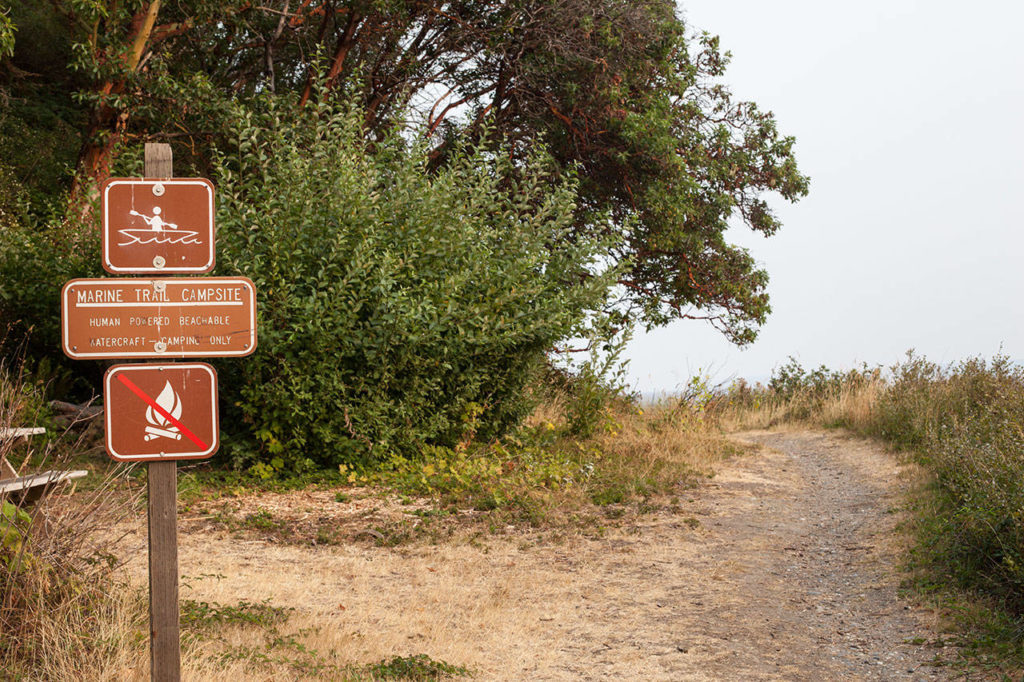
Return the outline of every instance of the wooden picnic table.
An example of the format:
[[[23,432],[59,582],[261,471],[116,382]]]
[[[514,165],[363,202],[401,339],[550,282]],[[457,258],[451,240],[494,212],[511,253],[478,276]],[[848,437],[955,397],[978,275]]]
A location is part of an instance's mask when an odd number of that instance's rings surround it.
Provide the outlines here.
[[[57,484],[86,476],[88,472],[84,470],[64,471],[53,470],[19,477],[19,472],[13,468],[4,455],[0,455],[0,499],[12,498],[19,505],[31,504],[39,500]],[[0,442],[44,434],[47,430],[42,427],[23,427],[13,428],[5,427],[0,429]]]

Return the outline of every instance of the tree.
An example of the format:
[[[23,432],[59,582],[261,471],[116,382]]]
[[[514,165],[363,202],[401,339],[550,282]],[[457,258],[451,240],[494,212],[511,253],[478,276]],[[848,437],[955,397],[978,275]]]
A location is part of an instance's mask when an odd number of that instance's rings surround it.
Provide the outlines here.
[[[456,140],[489,140],[519,162],[542,140],[564,170],[577,169],[581,180],[574,235],[580,239],[594,230],[619,231],[621,247],[605,255],[609,262],[624,265],[618,314],[656,325],[678,318],[707,318],[736,343],[750,342],[769,311],[765,274],[745,251],[726,243],[723,234],[731,217],[739,216],[750,228],[770,236],[780,227],[763,196],[773,192],[792,202],[807,193],[808,181],[797,169],[792,138],[779,135],[773,116],[749,102],[735,101],[721,82],[728,60],[715,37],[688,33],[671,0],[280,0],[259,5],[246,1],[184,0],[163,6],[160,1],[59,0],[33,13],[54,13],[61,39],[75,48],[67,67],[77,92],[82,134],[77,164],[80,179],[102,179],[121,141],[161,138],[172,142],[200,170],[210,163],[207,151],[226,130],[224,101],[277,93],[307,103],[318,97],[356,96],[364,109],[366,137],[376,141],[411,123],[432,142],[432,168],[444,167]],[[24,57],[16,42],[15,56],[6,62],[12,74]],[[33,42],[13,14],[19,41]],[[67,72],[51,82],[68,82]]]

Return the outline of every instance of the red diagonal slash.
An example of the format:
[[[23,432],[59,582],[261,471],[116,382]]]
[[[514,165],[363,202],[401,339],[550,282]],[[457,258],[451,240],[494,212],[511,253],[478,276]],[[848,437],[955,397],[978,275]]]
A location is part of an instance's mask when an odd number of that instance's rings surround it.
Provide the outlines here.
[[[127,387],[140,398],[177,428],[184,435],[202,449],[206,450],[209,446],[167,411],[156,403],[153,399],[146,394],[135,384],[122,373],[118,373],[117,378]]]

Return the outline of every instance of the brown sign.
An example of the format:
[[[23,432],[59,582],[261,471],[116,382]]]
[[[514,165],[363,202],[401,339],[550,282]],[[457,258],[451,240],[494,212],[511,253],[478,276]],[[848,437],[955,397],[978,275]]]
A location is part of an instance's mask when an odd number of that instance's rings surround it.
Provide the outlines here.
[[[74,359],[237,357],[251,354],[256,348],[256,312],[254,284],[246,277],[220,278],[116,279],[79,279],[68,281],[62,292],[62,344],[64,352]]]
[[[210,458],[219,446],[219,430],[216,370],[206,363],[116,365],[107,370],[104,380],[105,441],[108,454],[117,461],[142,461]]]
[[[201,178],[183,179],[136,179],[114,178],[107,181],[101,190],[103,225],[102,233],[104,270],[113,273],[204,273],[213,270],[215,260],[214,237],[214,187],[209,181]]]

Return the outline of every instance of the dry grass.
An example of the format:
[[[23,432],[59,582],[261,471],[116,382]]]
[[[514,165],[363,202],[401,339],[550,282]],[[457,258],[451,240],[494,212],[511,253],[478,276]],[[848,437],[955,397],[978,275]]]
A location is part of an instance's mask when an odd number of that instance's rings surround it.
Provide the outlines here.
[[[844,426],[859,432],[866,430],[872,423],[875,407],[886,388],[886,383],[880,377],[869,381],[843,384],[823,391],[801,390],[784,397],[776,396],[767,391],[748,400],[742,401],[724,401],[716,408],[716,415],[721,426],[727,432],[775,428],[776,429]]]
[[[641,408],[624,410],[617,414],[615,425],[596,434],[595,439],[601,450],[614,454],[614,466],[617,474],[623,478],[631,476],[646,478],[660,476],[662,471],[669,476],[677,475],[682,470],[701,474],[709,473],[722,458],[734,452],[734,448],[723,436],[717,421],[712,417],[668,401]]]
[[[57,484],[40,502],[18,506],[20,499],[4,500],[0,528],[0,671],[8,679],[95,679],[90,673],[116,668],[120,659],[131,655],[134,621],[125,607],[135,599],[119,585],[115,572],[118,535],[110,530],[125,521],[137,507],[138,493],[127,481],[127,468],[117,465],[89,485],[89,491],[75,494],[75,485]],[[47,470],[68,470],[71,455],[84,449],[84,433],[74,423],[62,433],[0,441],[0,456],[7,457],[23,476]],[[42,387],[29,381],[21,365],[0,359],[0,428],[37,426],[46,422]]]
[[[316,672],[282,661],[269,663],[254,655],[224,662],[221,655],[229,648],[254,653],[266,651],[266,631],[233,626],[217,630],[217,638],[198,642],[184,652],[186,678],[216,681],[373,679],[365,667],[396,655],[428,654],[432,659],[468,667],[480,680],[579,679],[586,674],[565,664],[591,669],[594,650],[605,648],[602,642],[617,642],[610,654],[622,668],[617,679],[659,679],[656,666],[662,661],[639,652],[631,658],[626,642],[638,637],[651,642],[678,636],[645,592],[663,592],[672,585],[656,580],[659,567],[684,560],[679,544],[699,533],[677,518],[649,519],[650,533],[622,529],[600,539],[576,537],[561,543],[546,542],[531,534],[490,538],[471,544],[417,545],[398,549],[347,545],[322,548],[301,547],[258,541],[238,542],[225,533],[202,532],[182,538],[181,563],[183,574],[217,574],[188,582],[182,597],[221,604],[237,604],[240,599],[296,608],[279,633],[318,653],[313,661],[326,667]],[[277,648],[271,656],[302,659],[294,648]],[[136,576],[143,576],[143,558],[128,567]],[[641,601],[648,603],[646,620],[638,619]],[[624,565],[640,558],[635,570],[623,571]]]

